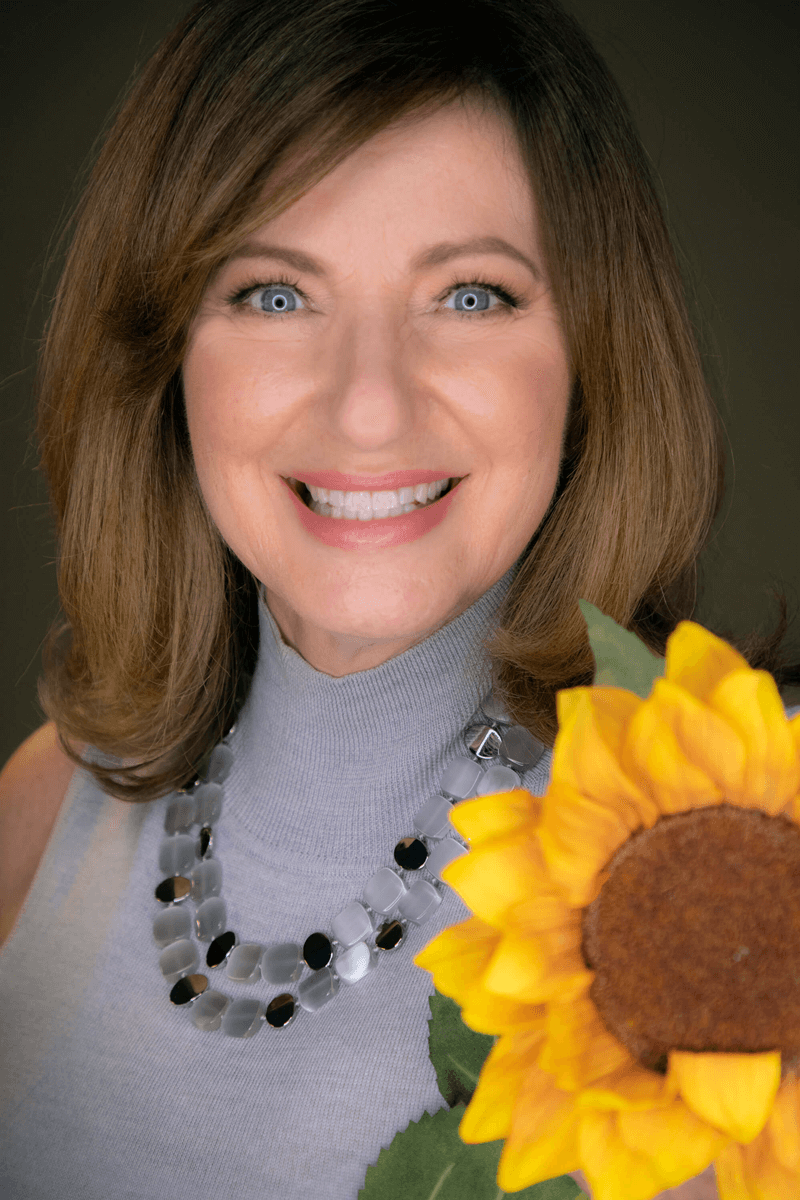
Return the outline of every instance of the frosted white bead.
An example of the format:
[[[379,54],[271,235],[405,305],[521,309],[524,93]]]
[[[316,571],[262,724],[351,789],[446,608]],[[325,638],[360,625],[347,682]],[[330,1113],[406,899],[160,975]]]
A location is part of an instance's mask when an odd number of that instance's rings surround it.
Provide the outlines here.
[[[339,989],[339,980],[334,976],[330,967],[326,967],[314,972],[300,983],[298,987],[298,1000],[302,1007],[310,1012],[316,1012],[336,995]]]
[[[359,981],[376,965],[378,952],[374,947],[370,947],[365,942],[361,941],[341,952],[335,959],[332,967],[343,981],[351,984]]]
[[[452,830],[449,819],[452,804],[450,800],[442,796],[434,796],[414,816],[414,826],[421,834],[431,837],[442,837]]]
[[[265,1004],[253,998],[242,998],[231,1002],[226,1010],[222,1019],[222,1030],[226,1035],[242,1038],[248,1038],[257,1033],[263,1024],[266,1010]]]
[[[195,922],[197,937],[202,941],[209,941],[225,931],[226,919],[226,907],[224,902],[220,897],[212,896],[205,900],[197,907],[195,915]]]
[[[406,887],[402,879],[390,867],[382,867],[369,880],[364,888],[363,899],[376,912],[382,914],[388,914],[395,906],[400,897],[405,893]]]
[[[196,805],[194,797],[188,795],[177,798],[168,805],[164,825],[165,831],[169,834],[187,833],[195,822],[196,816]]]
[[[352,901],[334,917],[331,923],[331,931],[334,938],[344,947],[348,947],[365,938],[371,933],[373,927],[368,913],[362,904],[358,901]]]
[[[261,977],[260,962],[264,949],[263,945],[256,943],[245,943],[235,946],[228,959],[225,973],[233,980],[250,983],[258,981]]]
[[[191,898],[194,903],[198,904],[210,897],[220,895],[222,883],[222,876],[221,865],[217,859],[206,859],[197,864],[191,872],[189,877],[192,883]]]
[[[196,863],[195,840],[191,835],[180,834],[162,840],[159,850],[159,868],[165,876],[186,875]]]
[[[190,1007],[190,1015],[192,1021],[198,1029],[205,1031],[215,1031],[219,1029],[224,1014],[231,1002],[227,997],[215,990],[208,990],[193,1001]]]
[[[221,742],[214,749],[210,757],[206,774],[209,781],[221,783],[226,779],[233,764],[233,753],[230,747]]]
[[[431,849],[428,860],[425,865],[430,872],[440,879],[442,869],[457,858],[470,852],[453,838],[445,838]]]
[[[172,905],[156,917],[153,923],[153,936],[159,946],[165,947],[180,939],[188,939],[192,931],[192,923],[189,911],[184,907],[179,907]]]
[[[200,825],[213,825],[221,815],[223,791],[221,784],[217,782],[209,782],[200,785],[195,791],[195,798],[197,806],[197,819]]]
[[[265,949],[261,962],[261,972],[265,981],[275,984],[295,983],[302,973],[305,964],[302,957],[302,948],[296,943],[277,943],[269,946]]]
[[[442,897],[434,886],[425,880],[417,880],[407,891],[398,904],[398,912],[400,916],[418,925],[422,925],[431,917],[442,901]]]
[[[168,983],[173,984],[177,982],[180,977],[193,971],[199,964],[199,953],[195,943],[187,939],[183,939],[173,943],[163,950],[159,958],[159,966]]]
[[[504,792],[520,787],[520,779],[516,772],[510,768],[500,765],[493,765],[486,770],[478,786],[477,791],[478,796]]]
[[[483,768],[473,760],[460,755],[450,763],[443,773],[440,784],[440,790],[445,796],[460,800],[476,796],[476,790],[483,774]]]
[[[545,752],[546,747],[523,726],[514,725],[504,733],[500,749],[503,759],[512,769],[522,772],[529,770],[539,761]]]

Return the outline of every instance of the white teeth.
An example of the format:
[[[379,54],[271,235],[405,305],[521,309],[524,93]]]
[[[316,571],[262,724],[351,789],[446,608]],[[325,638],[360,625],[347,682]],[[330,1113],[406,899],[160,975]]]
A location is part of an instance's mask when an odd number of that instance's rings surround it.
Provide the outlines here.
[[[340,518],[368,520],[396,516],[425,505],[438,498],[451,482],[450,477],[428,484],[420,484],[391,491],[375,492],[355,491],[345,492],[306,485],[311,495],[310,506],[317,514]]]

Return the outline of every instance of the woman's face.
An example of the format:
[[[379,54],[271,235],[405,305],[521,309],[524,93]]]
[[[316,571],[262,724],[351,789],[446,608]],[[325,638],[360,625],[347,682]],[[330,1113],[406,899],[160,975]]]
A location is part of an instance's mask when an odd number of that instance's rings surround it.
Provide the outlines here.
[[[266,600],[286,642],[316,669],[335,677],[374,667],[423,640],[470,606],[510,568],[539,526],[557,485],[571,382],[567,346],[545,269],[534,204],[510,130],[495,112],[456,102],[431,117],[398,123],[366,143],[279,217],[267,223],[216,273],[192,327],[183,372],[187,418],[197,475],[206,505],[226,544],[265,587]],[[344,492],[392,491],[415,480],[325,481],[328,472],[377,477],[402,472],[462,482],[421,512],[361,520],[334,495],[344,516],[314,515],[286,481],[304,480]],[[406,492],[384,499],[385,507],[416,500]],[[457,248],[487,238],[485,247]]]

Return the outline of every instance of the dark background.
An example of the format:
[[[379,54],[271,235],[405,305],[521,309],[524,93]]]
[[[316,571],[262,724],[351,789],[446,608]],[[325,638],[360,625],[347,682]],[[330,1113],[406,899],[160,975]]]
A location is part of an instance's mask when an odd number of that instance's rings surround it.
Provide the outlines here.
[[[778,615],[769,590],[774,583],[786,588],[791,617],[798,605],[800,507],[797,282],[800,269],[798,222],[798,4],[772,0],[567,0],[623,88],[656,171],[713,389],[728,432],[728,492],[712,544],[701,559],[698,621],[714,628],[729,627],[736,633],[773,627]],[[45,314],[58,277],[59,259],[52,260],[57,233],[76,200],[105,125],[123,87],[190,4],[183,0],[70,1],[0,3],[0,135],[2,148],[0,329],[0,765],[45,718],[35,698],[42,640],[58,609],[54,534],[33,436],[32,370]],[[800,656],[800,620],[789,638]],[[800,703],[800,691],[792,689],[785,698]]]

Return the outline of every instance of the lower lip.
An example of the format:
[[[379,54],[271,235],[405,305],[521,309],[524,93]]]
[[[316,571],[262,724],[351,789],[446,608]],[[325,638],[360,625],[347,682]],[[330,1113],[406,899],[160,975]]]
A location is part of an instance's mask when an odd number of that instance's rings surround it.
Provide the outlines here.
[[[459,481],[446,495],[420,509],[396,517],[376,518],[366,521],[355,519],[326,517],[315,513],[303,503],[289,483],[282,479],[304,529],[324,544],[342,549],[377,548],[391,547],[416,540],[440,524],[447,514],[454,495],[463,480]]]

